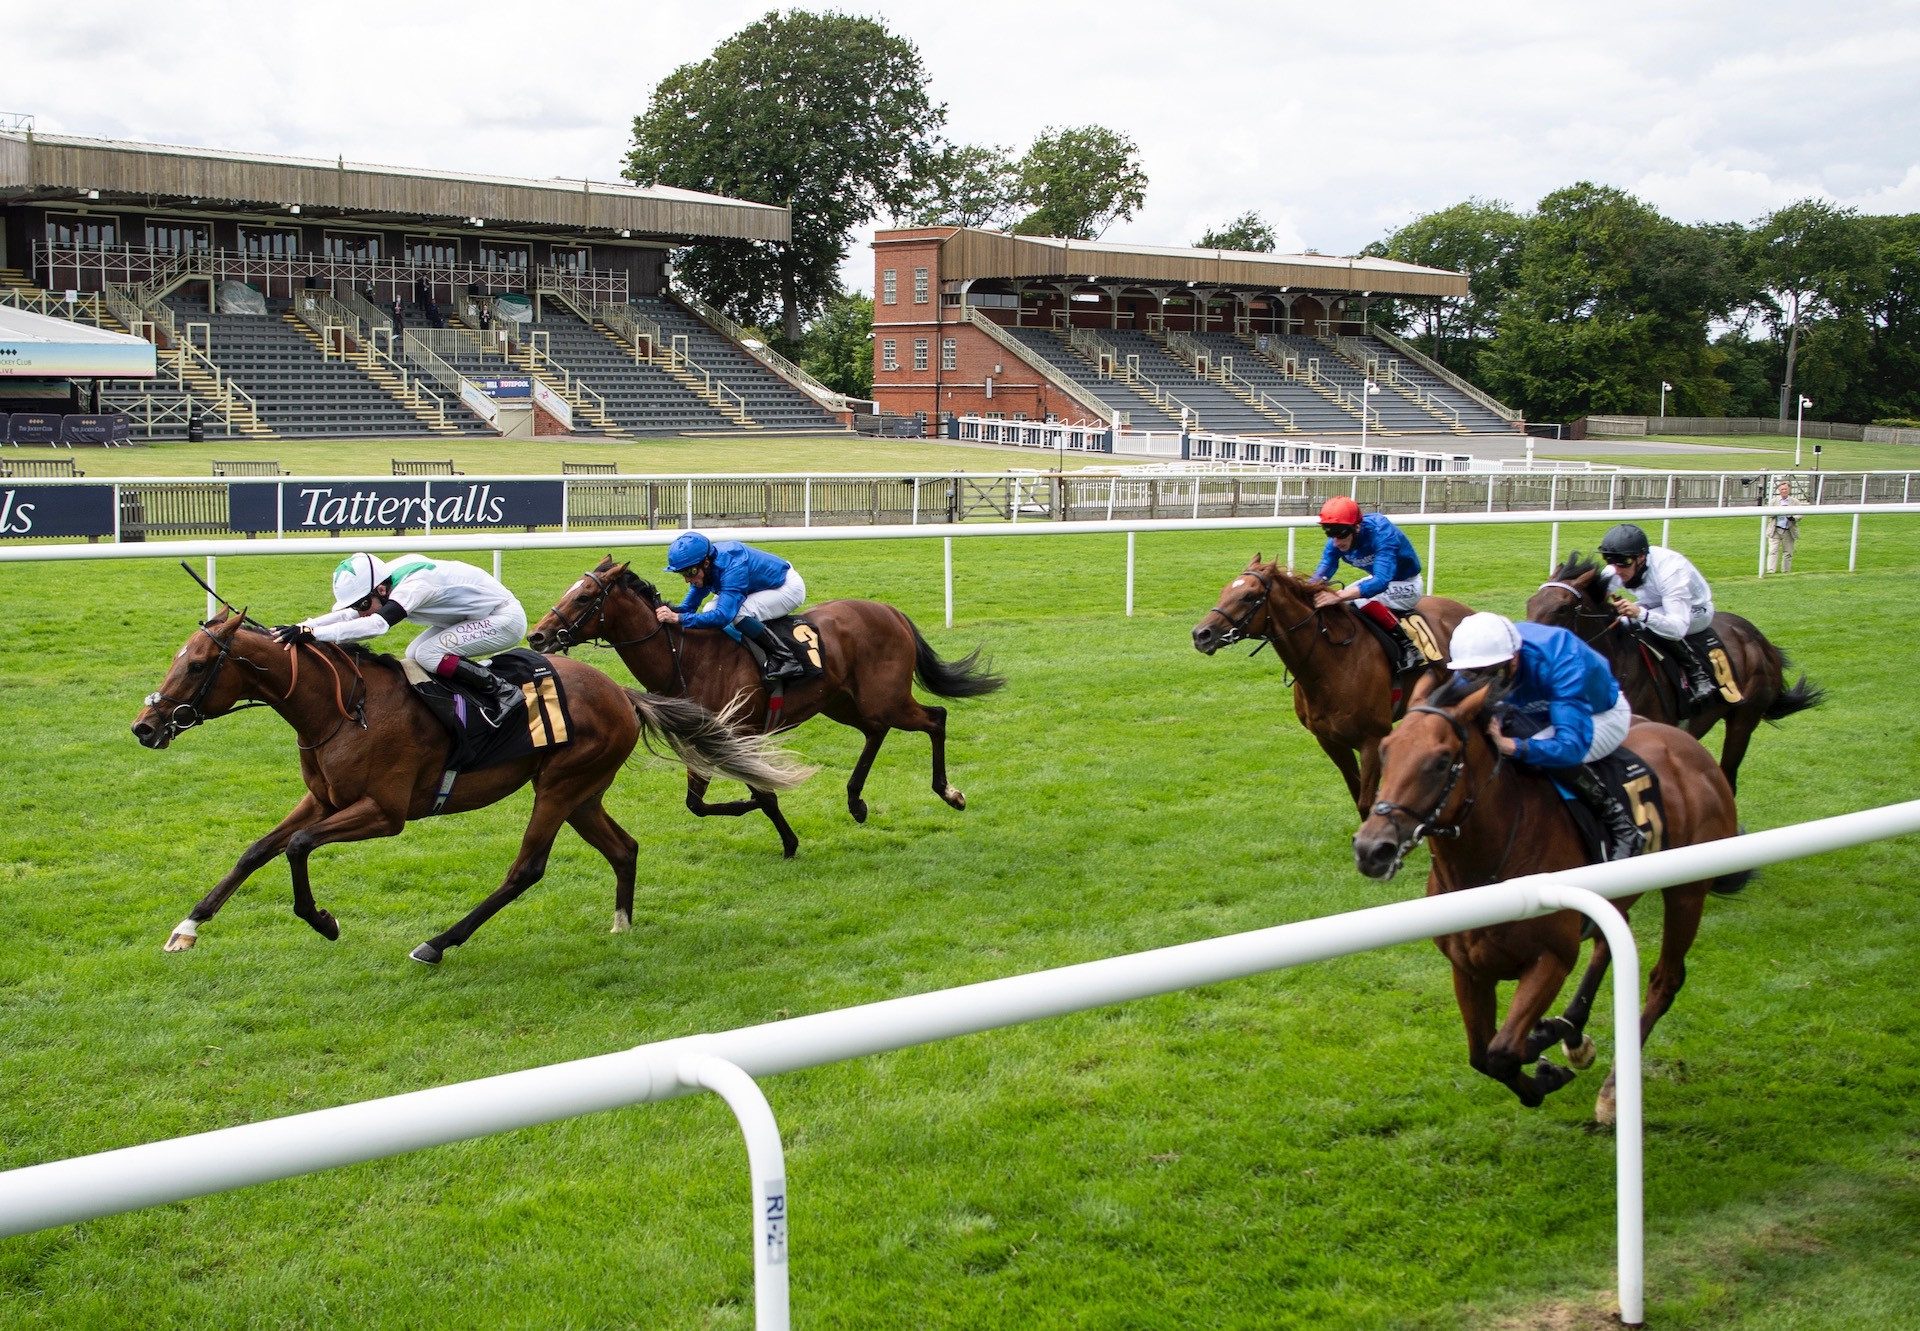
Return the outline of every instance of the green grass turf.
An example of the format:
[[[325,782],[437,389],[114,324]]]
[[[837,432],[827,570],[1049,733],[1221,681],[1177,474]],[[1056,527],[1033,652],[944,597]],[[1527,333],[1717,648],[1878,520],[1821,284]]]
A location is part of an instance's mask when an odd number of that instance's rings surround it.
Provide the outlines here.
[[[786,863],[764,819],[693,821],[680,806],[680,773],[656,764],[623,775],[609,806],[642,843],[636,930],[609,936],[611,873],[572,833],[562,833],[546,879],[433,971],[404,955],[492,890],[517,844],[529,798],[313,857],[316,892],[345,928],[330,945],[291,916],[284,863],[263,868],[184,956],[160,952],[170,926],[299,793],[292,736],[264,710],[220,720],[156,755],[125,730],[200,612],[203,594],[165,563],[11,565],[1,582],[9,631],[0,641],[1,920],[0,1168],[22,1165],[717,1030],[1369,906],[1418,894],[1421,865],[1382,885],[1354,873],[1345,789],[1293,717],[1272,656],[1199,658],[1187,631],[1266,533],[1140,536],[1137,616],[1121,617],[1123,537],[960,542],[957,629],[942,628],[937,543],[821,543],[795,551],[816,594],[883,597],[904,607],[948,656],[984,642],[1013,682],[1004,693],[952,706],[950,766],[970,808],[951,812],[928,791],[925,741],[891,738],[869,781],[870,823],[852,824],[840,792],[858,738],[823,720],[794,737],[822,774],[785,800],[803,847]],[[1444,961],[1424,943],[767,1080],[786,1140],[796,1324],[832,1327],[1601,1327],[1613,1307],[1613,1141],[1587,1129],[1598,1068],[1533,1112],[1468,1067]],[[9,1327],[747,1327],[752,1306],[745,1153],[725,1108],[709,1096],[633,1109],[0,1242],[0,1324]],[[1648,1048],[1649,1316],[1656,1327],[1897,1326],[1920,1298],[1920,1159],[1914,1151],[1920,1032],[1909,996],[1920,931],[1912,900],[1920,851],[1910,838],[1782,867],[1709,909],[1684,992]],[[1772,827],[1915,796],[1920,724],[1908,703],[1920,522],[1868,518],[1857,576],[1845,574],[1846,519],[1806,518],[1796,575],[1755,581],[1749,520],[1675,523],[1726,607],[1757,620],[1832,694],[1828,706],[1759,734],[1742,775],[1745,823]],[[1440,532],[1439,590],[1513,613],[1545,573],[1545,530],[1485,527]],[[274,557],[226,569],[226,589],[272,621],[319,606],[331,560]],[[537,614],[588,561],[566,552],[509,554],[506,578]],[[1597,540],[1600,520],[1563,528],[1562,551]],[[1653,946],[1659,911],[1642,907],[1638,935]],[[1611,1045],[1608,997],[1592,1029]]]
[[[389,475],[392,459],[452,459],[459,470],[474,475],[559,474],[562,462],[615,462],[623,474],[659,474],[938,471],[1004,471],[1010,467],[1052,468],[1063,461],[1068,469],[1117,461],[1106,454],[1056,454],[1044,450],[831,435],[724,437],[620,441],[583,439],[483,441],[427,439],[279,441],[217,440],[199,444],[167,443],[121,449],[7,448],[2,457],[71,459],[90,477],[143,476],[211,476],[211,460],[272,459],[295,475]]]
[[[1632,443],[1655,442],[1709,446],[1699,452],[1651,454],[1626,451],[1614,461],[1666,470],[1747,470],[1794,471],[1794,447],[1792,437],[1761,435],[1712,436],[1656,436],[1614,441]],[[1815,466],[1814,443],[1822,444],[1818,467],[1827,471],[1895,470],[1920,470],[1920,446],[1805,439],[1802,444],[1800,470],[1811,473]],[[1717,451],[1725,449],[1746,450],[1738,452]],[[1594,444],[1611,441],[1597,438]]]

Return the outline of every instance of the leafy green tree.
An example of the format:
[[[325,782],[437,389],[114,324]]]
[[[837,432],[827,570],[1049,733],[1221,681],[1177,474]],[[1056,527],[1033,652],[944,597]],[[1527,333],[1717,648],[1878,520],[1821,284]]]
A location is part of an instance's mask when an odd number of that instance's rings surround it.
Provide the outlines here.
[[[787,205],[792,211],[792,241],[782,246],[736,243],[693,246],[676,258],[680,275],[707,299],[746,323],[766,319],[777,307],[785,339],[798,339],[803,315],[818,311],[837,289],[837,272],[856,229],[884,211],[901,212],[920,194],[937,156],[936,137],[946,109],[928,99],[926,71],[916,48],[874,19],[797,11],[770,13],[720,44],[705,60],[678,68],[654,89],[645,112],[636,118],[624,174],[636,183],[656,183]]]
[[[1853,212],[1810,197],[1777,210],[1758,222],[1753,233],[1754,271],[1762,292],[1760,300],[1769,323],[1784,341],[1784,371],[1779,400],[1779,419],[1792,415],[1801,346],[1811,322],[1841,317],[1857,309],[1869,299],[1861,283],[1872,267],[1876,249],[1873,229]],[[1832,351],[1853,338],[1835,329],[1825,339]],[[1831,383],[1821,389],[1830,394]]]
[[[1133,139],[1098,125],[1049,129],[1030,146],[1016,166],[1017,201],[1030,210],[1014,227],[1016,234],[1098,239],[1114,222],[1129,220],[1143,204],[1147,180]]]
[[[1271,253],[1277,248],[1277,239],[1271,227],[1259,213],[1249,210],[1220,227],[1209,229],[1195,244],[1196,248]]]
[[[872,341],[874,304],[871,298],[857,293],[841,293],[829,299],[822,314],[806,329],[798,360],[802,367],[827,386],[850,397],[871,398],[873,383],[873,356]]]
[[[1878,250],[1873,296],[1865,312],[1870,341],[1865,377],[1867,384],[1867,409],[1857,419],[1908,418],[1920,416],[1920,213],[1867,218],[1874,232]]]
[[[1017,211],[1017,172],[1011,149],[994,145],[946,146],[932,168],[932,178],[908,216],[910,226],[954,226],[1004,229]]]
[[[1415,340],[1429,354],[1463,375],[1477,372],[1480,355],[1497,327],[1500,311],[1517,285],[1520,255],[1528,221],[1503,202],[1472,199],[1417,218],[1369,250],[1395,260],[1464,273],[1469,278],[1469,294],[1463,298],[1443,298],[1421,303],[1418,317],[1424,318],[1425,332]],[[1375,318],[1392,324],[1405,301],[1372,313]]]
[[[1621,190],[1583,182],[1543,198],[1526,232],[1514,292],[1498,315],[1499,331],[1484,359],[1485,376],[1493,389],[1537,419],[1567,419],[1597,412],[1644,413],[1656,408],[1660,381],[1671,381],[1693,414],[1722,414],[1727,388],[1716,372],[1722,359],[1707,344],[1708,326],[1727,315],[1739,293],[1722,228],[1681,226]]]

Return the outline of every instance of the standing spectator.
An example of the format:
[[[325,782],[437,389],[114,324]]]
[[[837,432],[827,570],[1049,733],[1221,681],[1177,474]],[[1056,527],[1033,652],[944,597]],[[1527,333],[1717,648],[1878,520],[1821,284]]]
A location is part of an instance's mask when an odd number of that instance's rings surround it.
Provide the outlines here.
[[[492,312],[489,304],[482,304],[479,314],[479,327],[483,333],[491,331],[492,323]]]
[[[1799,516],[1780,514],[1769,519],[1766,569],[1767,573],[1791,573],[1794,550],[1797,543]],[[1803,506],[1803,501],[1794,495],[1789,481],[1782,479],[1777,488],[1776,506]]]
[[[403,345],[405,320],[404,313],[404,302],[397,296],[392,303],[392,329],[393,343],[396,354]]]
[[[414,303],[424,311],[432,304],[430,285],[424,277],[416,277],[414,284]]]

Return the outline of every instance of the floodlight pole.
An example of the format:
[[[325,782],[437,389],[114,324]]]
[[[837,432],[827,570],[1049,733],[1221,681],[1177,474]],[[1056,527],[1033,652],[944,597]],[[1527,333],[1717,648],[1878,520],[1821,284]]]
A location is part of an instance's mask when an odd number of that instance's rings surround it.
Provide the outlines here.
[[[1667,394],[1672,390],[1672,386],[1667,382],[1663,380],[1661,384],[1661,392],[1659,414],[1660,419],[1664,421],[1665,413],[1665,403]]]
[[[1795,468],[1801,467],[1802,457],[1802,422],[1804,409],[1812,405],[1811,400],[1804,396],[1798,396],[1796,410],[1796,435]]]

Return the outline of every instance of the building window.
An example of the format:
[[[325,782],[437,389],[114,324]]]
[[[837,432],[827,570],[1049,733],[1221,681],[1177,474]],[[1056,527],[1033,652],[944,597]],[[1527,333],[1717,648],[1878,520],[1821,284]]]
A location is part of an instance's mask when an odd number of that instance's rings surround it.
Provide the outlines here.
[[[46,237],[49,246],[99,250],[115,248],[120,244],[117,222],[111,218],[71,215],[49,215],[46,220]]]
[[[550,266],[560,271],[578,274],[583,274],[588,271],[588,250],[580,247],[565,247],[557,246],[552,247],[550,258]]]
[[[882,294],[883,304],[892,305],[897,304],[897,269],[885,269],[882,273]]]
[[[892,339],[884,339],[882,343],[882,364],[881,368],[885,371],[897,371],[899,367],[897,355],[897,342]]]
[[[404,243],[404,256],[406,264],[416,266],[450,267],[459,262],[459,246],[457,241],[446,238],[407,236]]]
[[[530,247],[526,245],[514,245],[483,241],[479,245],[479,263],[482,268],[499,270],[518,275],[525,275],[530,267]]]
[[[299,253],[299,233],[291,229],[241,227],[237,228],[241,252],[248,257],[272,258],[293,257]]]
[[[381,238],[377,235],[361,233],[327,231],[323,237],[325,257],[332,260],[362,262],[378,261],[382,256]]]
[[[917,338],[914,342],[914,363],[913,368],[918,371],[923,371],[928,368],[929,340],[925,338]]]
[[[201,224],[182,223],[150,218],[145,225],[145,242],[148,249],[161,253],[175,254],[186,253],[207,253],[210,249],[209,228]]]
[[[923,267],[914,269],[914,304],[926,304],[929,300],[929,270]]]
[[[947,338],[942,341],[942,370],[947,371],[957,370],[957,339]]]
[[[1028,420],[1028,414],[1023,411],[1013,413],[1012,419],[1016,422],[1024,422]]]

